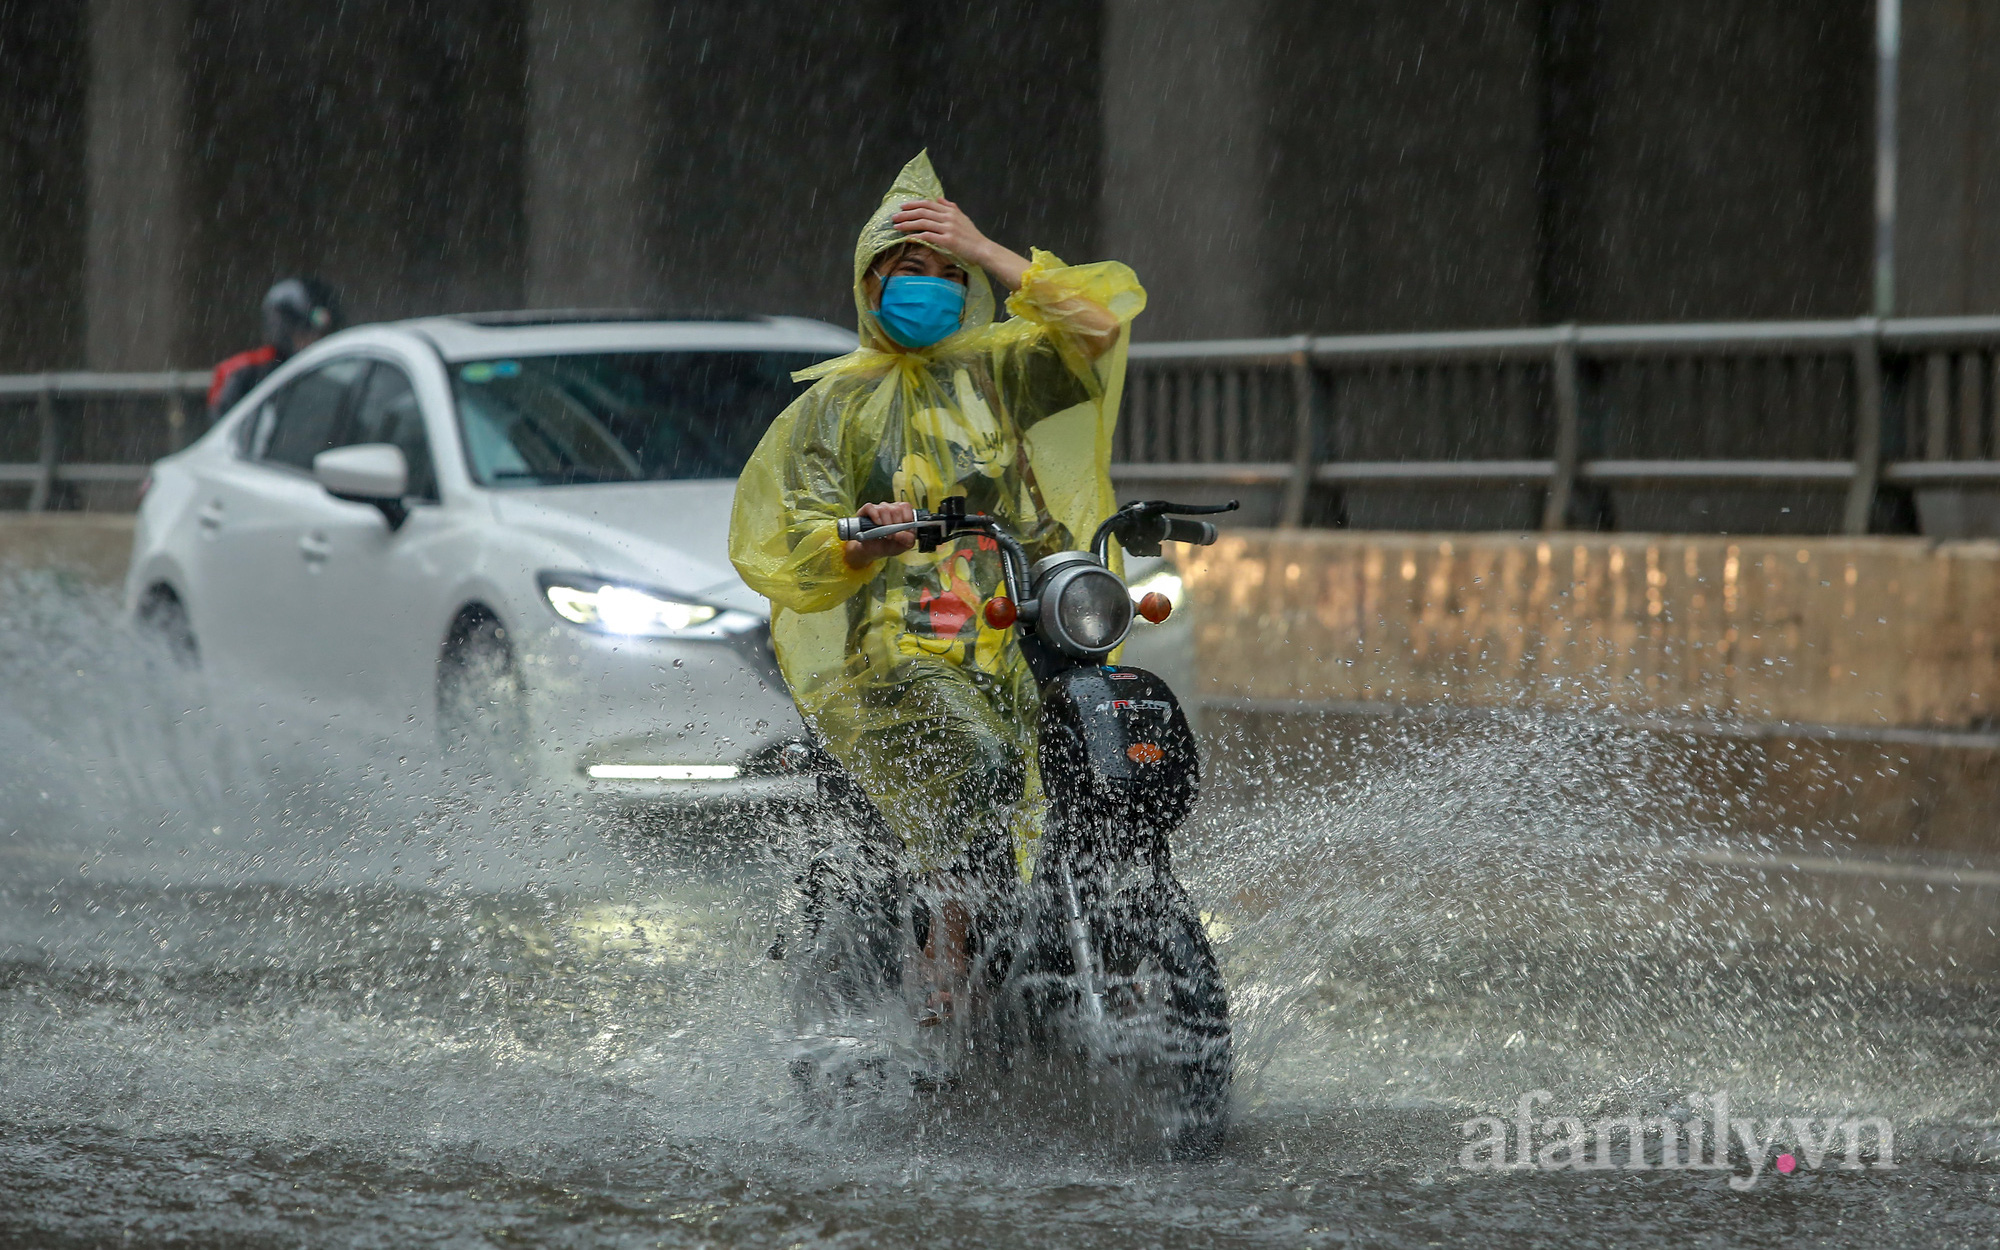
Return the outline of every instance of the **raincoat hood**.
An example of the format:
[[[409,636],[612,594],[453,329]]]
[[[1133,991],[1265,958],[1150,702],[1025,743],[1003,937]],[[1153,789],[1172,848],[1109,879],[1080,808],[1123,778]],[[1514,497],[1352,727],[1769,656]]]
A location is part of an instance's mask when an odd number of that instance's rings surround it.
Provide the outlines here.
[[[960,330],[928,348],[910,349],[894,343],[881,328],[871,304],[865,280],[870,267],[883,252],[912,240],[893,224],[892,217],[908,201],[943,198],[945,192],[925,150],[905,165],[860,233],[854,253],[853,289],[862,346],[883,352],[926,352],[944,349],[967,331],[976,331],[994,322],[995,300],[988,280],[982,268],[943,248],[931,248],[960,266],[967,278],[966,304]]]

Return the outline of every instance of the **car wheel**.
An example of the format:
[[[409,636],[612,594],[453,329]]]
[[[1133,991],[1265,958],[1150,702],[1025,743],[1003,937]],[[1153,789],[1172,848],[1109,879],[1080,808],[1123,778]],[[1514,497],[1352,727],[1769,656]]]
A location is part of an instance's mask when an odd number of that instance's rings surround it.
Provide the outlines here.
[[[507,789],[522,789],[528,776],[529,737],[523,685],[505,627],[491,616],[463,617],[453,630],[439,661],[438,706],[441,743],[447,753],[466,761]]]
[[[159,585],[148,592],[137,613],[136,621],[142,635],[161,648],[175,666],[186,672],[199,668],[199,651],[186,608],[172,589]]]

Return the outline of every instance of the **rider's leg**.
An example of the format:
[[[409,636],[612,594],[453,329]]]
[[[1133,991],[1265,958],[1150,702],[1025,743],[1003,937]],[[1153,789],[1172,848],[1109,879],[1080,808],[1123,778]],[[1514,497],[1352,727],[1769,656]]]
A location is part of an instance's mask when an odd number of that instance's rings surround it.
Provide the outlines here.
[[[957,995],[964,990],[971,972],[971,938],[976,918],[1014,869],[1010,822],[1022,790],[1020,768],[993,734],[968,733],[963,725],[951,737],[980,764],[962,775],[937,825],[943,829],[960,832],[968,844],[945,865],[931,868],[922,876],[929,921],[923,949],[923,974],[930,988],[924,1019],[928,1023],[940,1022],[951,1014]]]
[[[969,937],[982,898],[1012,866],[1011,824],[1022,795],[1024,772],[1024,726],[1034,723],[995,681],[942,662],[913,661],[903,666],[898,681],[871,694],[867,703],[821,719],[851,719],[851,734],[831,725],[821,728],[828,746],[866,790],[919,863],[920,894],[930,916],[924,972],[944,1000],[969,972]]]
[[[1015,701],[995,680],[940,661],[911,660],[899,666],[897,680],[873,690],[855,706],[823,709],[816,724],[828,749],[863,788],[925,872],[945,870],[998,829],[1007,829],[1021,797],[1032,718],[1017,711]]]
[[[931,874],[929,884],[939,900],[933,912],[923,952],[931,967],[933,987],[946,989],[963,982],[970,972],[968,943],[971,924],[971,911],[959,888],[959,883],[943,874]]]
[[[923,973],[930,990],[924,1022],[940,1022],[949,1016],[957,994],[965,988],[971,972],[971,936],[981,913],[990,913],[992,900],[1015,872],[1010,829],[1003,818],[984,821],[973,844],[947,867],[924,874],[923,883],[929,921],[923,942]],[[993,803],[990,793],[982,798],[1003,817],[1011,811],[1011,803]],[[989,780],[1005,793],[1012,774],[1004,771]],[[1018,786],[1010,793],[1018,800]]]

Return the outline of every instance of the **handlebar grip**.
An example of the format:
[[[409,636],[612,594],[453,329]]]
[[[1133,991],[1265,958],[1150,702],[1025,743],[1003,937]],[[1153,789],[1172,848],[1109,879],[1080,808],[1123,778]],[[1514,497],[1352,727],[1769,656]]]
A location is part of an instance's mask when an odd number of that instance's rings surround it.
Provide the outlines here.
[[[1174,516],[1167,521],[1165,540],[1196,545],[1211,545],[1217,541],[1218,532],[1215,524]]]
[[[876,527],[867,517],[857,516],[840,518],[837,522],[837,535],[843,541],[853,541],[861,539],[870,530]]]

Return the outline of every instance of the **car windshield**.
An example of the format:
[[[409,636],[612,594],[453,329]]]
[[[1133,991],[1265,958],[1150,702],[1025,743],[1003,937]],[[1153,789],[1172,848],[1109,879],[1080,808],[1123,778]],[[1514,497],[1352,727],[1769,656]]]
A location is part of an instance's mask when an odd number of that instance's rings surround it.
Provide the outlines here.
[[[452,384],[472,478],[487,486],[535,486],[658,480],[735,478],[773,418],[803,389],[789,374],[824,358],[823,353],[756,351],[631,351],[551,356],[528,356],[461,362],[451,367]]]

